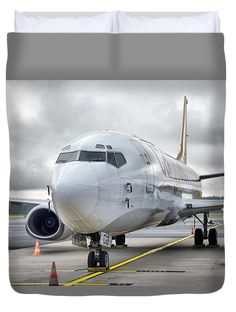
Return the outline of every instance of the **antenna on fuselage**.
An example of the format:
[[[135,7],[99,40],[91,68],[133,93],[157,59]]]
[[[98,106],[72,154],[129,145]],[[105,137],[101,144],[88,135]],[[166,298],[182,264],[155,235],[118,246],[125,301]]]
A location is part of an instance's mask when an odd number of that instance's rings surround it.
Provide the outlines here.
[[[186,96],[184,96],[183,116],[182,127],[181,131],[180,148],[177,158],[177,160],[178,160],[186,164],[187,162],[187,136],[188,138],[187,129],[187,107],[188,101]]]

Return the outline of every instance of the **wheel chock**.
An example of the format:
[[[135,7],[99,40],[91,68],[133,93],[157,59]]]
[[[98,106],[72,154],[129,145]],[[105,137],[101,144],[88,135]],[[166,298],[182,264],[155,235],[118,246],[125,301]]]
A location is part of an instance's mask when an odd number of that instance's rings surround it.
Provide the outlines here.
[[[99,272],[104,272],[108,271],[110,269],[107,270],[106,267],[88,267],[87,271],[90,272],[94,273]]]

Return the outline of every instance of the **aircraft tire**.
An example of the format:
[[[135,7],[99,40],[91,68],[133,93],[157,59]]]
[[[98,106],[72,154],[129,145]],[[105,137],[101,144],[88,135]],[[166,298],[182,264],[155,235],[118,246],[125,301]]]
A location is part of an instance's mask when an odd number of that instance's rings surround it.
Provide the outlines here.
[[[94,251],[90,251],[88,255],[88,262],[87,260],[88,264],[87,262],[89,268],[97,267],[96,266],[95,252]]]
[[[216,246],[217,244],[217,230],[214,228],[213,228],[209,230],[208,241],[209,241],[209,245],[211,245]]]
[[[100,266],[102,267],[106,267],[104,268],[109,269],[109,256],[107,252],[106,251],[102,251],[100,255]]]
[[[198,228],[195,230],[194,241],[195,246],[198,246],[203,245],[203,232],[201,228]]]

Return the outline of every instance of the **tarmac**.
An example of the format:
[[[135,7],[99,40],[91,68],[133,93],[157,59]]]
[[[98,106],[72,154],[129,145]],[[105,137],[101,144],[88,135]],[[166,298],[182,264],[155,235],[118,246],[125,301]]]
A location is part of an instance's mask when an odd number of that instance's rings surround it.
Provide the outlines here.
[[[217,226],[219,247],[211,248],[207,246],[209,242],[205,241],[205,248],[193,248],[193,236],[191,232],[193,224],[193,219],[188,219],[186,223],[180,222],[167,227],[151,228],[137,231],[126,235],[127,248],[120,249],[116,248],[107,249],[110,259],[110,271],[91,273],[87,271],[87,261],[88,249],[72,245],[71,241],[56,242],[49,244],[40,242],[41,256],[33,256],[35,241],[30,239],[24,229],[24,219],[10,220],[10,244],[9,248],[10,282],[14,290],[21,293],[37,293],[57,295],[146,295],[189,293],[208,293],[216,291],[221,288],[224,282],[224,231],[222,215],[217,214],[210,218],[214,222],[213,226]],[[56,262],[57,273],[60,287],[48,286],[51,269],[52,261]]]

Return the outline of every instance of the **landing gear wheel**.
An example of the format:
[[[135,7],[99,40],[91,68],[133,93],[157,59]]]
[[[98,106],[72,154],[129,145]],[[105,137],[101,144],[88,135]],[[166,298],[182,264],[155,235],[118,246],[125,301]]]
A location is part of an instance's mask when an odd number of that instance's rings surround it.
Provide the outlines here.
[[[195,230],[194,241],[195,246],[202,246],[203,244],[203,232],[201,228],[198,228]]]
[[[98,272],[103,271],[103,272],[109,269],[109,256],[107,252],[108,251],[102,251],[102,247],[100,243],[100,233],[93,233],[89,235],[91,240],[90,241],[90,246],[89,244],[90,251],[88,255],[88,262],[87,260],[88,267],[88,271],[91,272]]]
[[[88,262],[87,260],[88,268],[92,268],[96,267],[96,262],[95,253],[96,252],[93,251],[89,252],[88,257]]]
[[[209,241],[209,245],[216,246],[217,246],[217,232],[215,228],[213,228],[209,230],[208,241]]]
[[[116,245],[120,246],[124,246],[125,244],[125,235],[119,235],[115,237]]]
[[[107,252],[106,251],[102,251],[100,255],[100,266],[102,267],[106,267],[104,268],[109,269],[109,256]]]

